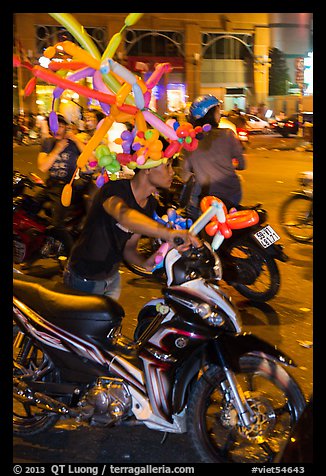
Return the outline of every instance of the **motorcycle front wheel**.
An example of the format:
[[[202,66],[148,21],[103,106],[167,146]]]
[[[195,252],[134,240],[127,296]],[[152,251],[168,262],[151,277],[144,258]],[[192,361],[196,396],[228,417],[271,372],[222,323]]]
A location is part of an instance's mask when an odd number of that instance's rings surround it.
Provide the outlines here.
[[[55,372],[50,370],[47,372],[46,368],[50,368],[50,363],[46,355],[37,347],[32,342],[30,338],[20,331],[18,327],[14,325],[13,328],[13,376],[17,378],[23,378],[27,383],[29,379],[34,380],[40,380],[44,382],[59,382],[58,377]],[[47,430],[55,425],[60,416],[38,408],[34,405],[27,402],[22,402],[13,397],[13,434],[17,436],[33,436]],[[38,378],[38,374],[43,376]]]
[[[281,206],[280,211],[280,223],[285,233],[294,240],[300,243],[310,243],[313,239],[313,202],[312,198],[303,194],[290,196]]]
[[[223,269],[223,279],[245,297],[253,301],[260,302],[265,302],[273,298],[278,292],[280,285],[280,273],[274,259],[264,250],[247,240],[238,240],[227,247],[227,251],[223,253],[221,257]],[[232,267],[236,269],[238,278],[228,280],[227,273],[227,266],[224,267],[223,255],[227,262],[231,263]]]
[[[237,379],[254,414],[255,418],[249,429],[241,424],[236,411],[230,400],[225,397],[225,388],[229,388],[225,375],[220,367],[212,366],[201,377],[196,383],[188,401],[187,426],[192,443],[203,463],[251,463],[258,464],[271,463],[284,446],[291,431],[298,420],[305,406],[305,400],[300,389],[296,383],[281,366],[261,358],[248,356],[240,358],[240,371],[236,373]]]

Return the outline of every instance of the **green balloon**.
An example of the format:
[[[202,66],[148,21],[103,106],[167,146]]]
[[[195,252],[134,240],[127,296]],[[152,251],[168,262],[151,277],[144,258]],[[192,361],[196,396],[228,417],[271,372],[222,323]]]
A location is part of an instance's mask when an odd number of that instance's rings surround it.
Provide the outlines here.
[[[110,153],[109,155],[105,155],[100,157],[98,160],[98,164],[102,167],[106,167],[111,164],[114,159]]]
[[[115,158],[111,163],[106,166],[106,170],[112,173],[115,173],[119,171],[120,169],[120,163]]]
[[[101,157],[110,155],[110,150],[107,146],[102,144],[97,147],[95,151],[96,158],[99,160]]]

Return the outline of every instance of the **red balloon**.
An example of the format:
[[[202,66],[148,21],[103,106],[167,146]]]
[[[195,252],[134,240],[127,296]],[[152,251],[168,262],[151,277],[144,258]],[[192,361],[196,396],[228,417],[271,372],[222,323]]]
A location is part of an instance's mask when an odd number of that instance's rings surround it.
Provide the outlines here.
[[[226,215],[226,221],[228,225],[231,229],[240,229],[244,228],[249,227],[259,222],[259,217],[258,213],[254,210],[240,210],[242,211],[238,211],[231,214]]]
[[[30,95],[33,91],[36,85],[37,79],[34,77],[29,80],[24,89],[24,96],[26,97]]]

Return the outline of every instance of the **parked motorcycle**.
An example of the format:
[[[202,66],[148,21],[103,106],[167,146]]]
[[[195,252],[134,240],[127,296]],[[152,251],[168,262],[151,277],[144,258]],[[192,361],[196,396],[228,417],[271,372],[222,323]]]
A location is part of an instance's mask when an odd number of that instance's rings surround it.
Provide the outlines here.
[[[120,333],[124,310],[117,302],[106,296],[92,295],[68,289],[63,284],[14,273],[14,297],[13,318],[14,322],[13,383],[13,433],[19,436],[32,436],[54,427],[59,418],[72,418],[79,422],[109,427],[116,424],[128,424],[137,422],[157,431],[177,433],[187,433],[201,463],[272,463],[305,408],[305,398],[293,377],[285,370],[285,366],[296,366],[291,358],[277,348],[250,333],[242,333],[241,319],[237,308],[219,286],[221,267],[219,257],[205,241],[200,248],[190,248],[180,254],[174,247],[167,253],[164,260],[167,282],[161,297],[146,303],[140,311],[134,340],[123,337]],[[217,210],[214,204],[195,222],[196,231],[205,226]]]
[[[26,176],[14,170],[13,177],[13,260],[15,264],[25,263],[29,265],[39,258],[53,258],[57,259],[61,256],[67,256],[69,251],[65,246],[63,233],[52,225],[51,216],[51,202],[47,201],[41,204],[35,197],[35,192],[41,188],[46,188],[45,182],[33,172]],[[85,209],[80,203],[76,206],[71,206],[70,212],[65,221],[65,228],[74,239],[79,235],[85,214]]]
[[[223,242],[219,249],[219,255],[223,268],[223,280],[229,285],[233,287],[241,294],[247,298],[257,302],[265,302],[273,298],[279,291],[281,279],[276,260],[286,262],[288,258],[284,251],[283,245],[276,243],[281,238],[267,222],[268,215],[266,210],[262,209],[260,204],[248,207],[240,206],[237,210],[248,209],[256,211],[259,217],[259,223],[246,228],[232,230],[232,236]],[[138,252],[143,254],[146,258],[158,250],[162,243],[160,240],[143,236],[140,240],[138,246]],[[164,280],[164,268],[159,269],[152,272],[131,263],[125,262],[126,267],[137,275]],[[192,184],[188,182],[179,187],[181,199],[179,203],[178,213],[183,217],[187,217],[186,207],[190,196]],[[170,207],[177,208],[178,199],[174,197],[174,203],[163,201],[166,210]],[[206,240],[211,239],[205,234],[203,235]]]
[[[303,172],[298,176],[298,182],[300,186],[300,189],[292,192],[288,198],[281,204],[279,216],[280,216],[280,223],[285,233],[294,240],[300,243],[308,243],[313,241],[313,172],[309,171]]]

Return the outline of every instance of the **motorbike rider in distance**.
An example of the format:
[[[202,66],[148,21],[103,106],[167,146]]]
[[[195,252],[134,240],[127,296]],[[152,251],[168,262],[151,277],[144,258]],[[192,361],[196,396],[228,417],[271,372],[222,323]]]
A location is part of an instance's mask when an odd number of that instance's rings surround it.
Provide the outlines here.
[[[235,170],[244,170],[246,166],[245,159],[240,141],[231,129],[218,127],[221,115],[220,110],[220,102],[215,96],[208,94],[196,98],[190,106],[188,120],[194,127],[209,124],[213,127],[199,143],[198,148],[191,152],[186,150],[182,151],[183,159],[181,175],[183,180],[187,182],[192,172],[195,177],[195,184],[193,188],[188,209],[188,215],[195,221],[200,214],[199,205],[202,196],[213,195],[221,199],[225,204],[228,210],[232,207],[237,207],[241,201],[242,193],[240,180]]]

